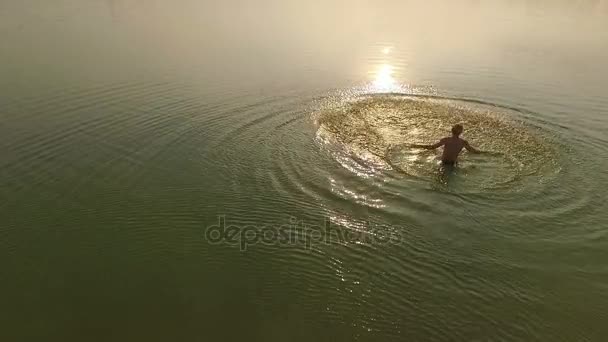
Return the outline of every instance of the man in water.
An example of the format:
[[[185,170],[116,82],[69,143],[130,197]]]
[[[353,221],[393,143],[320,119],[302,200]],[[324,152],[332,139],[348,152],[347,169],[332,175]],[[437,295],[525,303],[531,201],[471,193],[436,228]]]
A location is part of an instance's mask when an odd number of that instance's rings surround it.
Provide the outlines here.
[[[460,153],[463,148],[472,153],[484,153],[470,146],[468,142],[460,137],[463,131],[463,126],[459,124],[452,126],[452,137],[445,137],[435,144],[431,145],[410,145],[411,147],[429,149],[435,149],[444,146],[441,160],[443,165],[448,166],[454,166]]]

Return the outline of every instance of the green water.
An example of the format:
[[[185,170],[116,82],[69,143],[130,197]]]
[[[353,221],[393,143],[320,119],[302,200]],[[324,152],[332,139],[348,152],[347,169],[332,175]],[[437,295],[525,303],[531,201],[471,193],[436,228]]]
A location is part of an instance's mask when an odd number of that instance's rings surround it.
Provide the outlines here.
[[[117,0],[8,1],[0,4],[0,341],[603,341],[608,335],[608,206],[605,193],[608,189],[608,4],[603,1],[558,4],[548,1],[488,2],[408,1],[292,2]],[[434,153],[404,147],[409,143],[431,143],[445,135],[453,123],[463,123],[468,142],[495,155],[464,155],[455,172],[443,174]]]

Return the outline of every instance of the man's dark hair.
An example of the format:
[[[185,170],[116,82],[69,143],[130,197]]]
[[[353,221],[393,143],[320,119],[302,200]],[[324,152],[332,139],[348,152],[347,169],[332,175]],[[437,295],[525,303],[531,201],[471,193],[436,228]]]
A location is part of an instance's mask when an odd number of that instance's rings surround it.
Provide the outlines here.
[[[463,130],[463,126],[461,124],[457,124],[453,126],[451,130],[453,135],[455,135],[457,136],[461,134]]]

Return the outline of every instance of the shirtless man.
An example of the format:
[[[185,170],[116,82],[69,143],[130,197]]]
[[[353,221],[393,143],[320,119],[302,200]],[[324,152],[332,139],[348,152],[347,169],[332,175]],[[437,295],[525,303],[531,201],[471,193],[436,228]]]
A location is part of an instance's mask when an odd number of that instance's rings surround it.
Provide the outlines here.
[[[463,131],[463,126],[459,124],[452,126],[452,137],[445,137],[435,144],[431,145],[410,145],[411,147],[429,149],[435,149],[444,146],[444,147],[441,159],[443,165],[449,166],[453,166],[456,164],[458,156],[463,148],[472,153],[484,153],[472,147],[471,147],[468,142],[460,137],[460,136]]]

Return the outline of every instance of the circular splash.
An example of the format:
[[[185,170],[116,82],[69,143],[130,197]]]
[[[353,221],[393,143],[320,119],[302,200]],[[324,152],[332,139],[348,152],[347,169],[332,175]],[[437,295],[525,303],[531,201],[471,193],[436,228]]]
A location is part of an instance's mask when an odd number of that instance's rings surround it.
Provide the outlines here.
[[[506,108],[476,102],[433,97],[392,94],[364,96],[332,105],[317,113],[316,120],[319,126],[318,134],[324,142],[340,146],[340,153],[356,159],[370,160],[370,164],[380,164],[411,177],[435,181],[464,189],[512,189],[525,184],[524,180],[536,176],[537,183],[559,170],[556,151],[550,137],[539,129],[520,120]],[[476,154],[462,152],[457,169],[448,172],[439,166],[438,152],[407,147],[412,144],[431,144],[448,135],[452,126],[457,123],[463,124],[465,128],[463,136],[475,148],[492,153]]]

